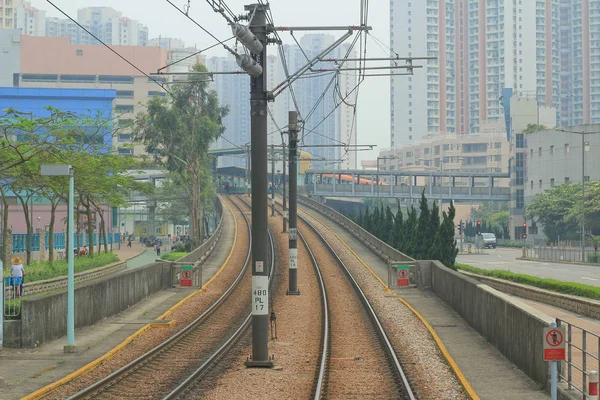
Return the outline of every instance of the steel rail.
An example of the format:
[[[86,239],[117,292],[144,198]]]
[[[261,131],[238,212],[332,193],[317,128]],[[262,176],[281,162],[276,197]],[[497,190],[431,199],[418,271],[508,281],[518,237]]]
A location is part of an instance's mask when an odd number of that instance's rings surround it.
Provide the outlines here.
[[[200,377],[207,373],[216,363],[219,360],[240,340],[249,328],[251,323],[252,313],[250,313],[236,331],[201,365],[173,390],[162,399],[165,400],[170,400],[184,397],[193,387],[198,381]],[[271,267],[269,273],[269,288],[272,284],[275,267],[275,257],[274,240],[270,230],[268,230],[270,253],[270,259]],[[247,219],[241,208],[237,203],[232,201],[232,202],[244,216]],[[244,204],[249,206],[244,199],[240,199]]]
[[[252,236],[251,235],[250,222],[239,206],[235,202],[231,201],[242,214],[246,223],[249,237],[249,245],[243,267],[230,287],[204,312],[184,328],[166,340],[142,355],[88,387],[67,398],[67,400],[72,400],[79,399],[99,393],[118,382],[122,378],[142,366],[143,363],[147,362],[176,343],[202,324],[229,296],[242,280],[250,264]]]
[[[304,244],[310,256],[318,280],[321,293],[321,301],[323,321],[321,348],[321,353],[319,357],[319,367],[316,374],[313,392],[313,399],[316,400],[320,399],[322,395],[329,358],[330,335],[331,331],[330,326],[330,321],[328,300],[325,286],[322,274],[318,263],[314,254],[307,241],[301,232],[298,230],[298,235]],[[276,211],[279,215],[283,216],[283,212],[277,208]],[[277,205],[282,206],[281,203],[276,202]]]
[[[406,392],[407,399],[412,400],[416,400],[402,366],[386,333],[368,299],[351,272],[324,237],[305,217],[298,215],[298,218],[308,226],[317,236],[329,251],[332,256],[336,259],[358,295],[366,310],[388,358],[391,368],[396,376],[398,382]],[[321,397],[316,397],[313,399],[318,400],[327,394],[322,392]],[[322,385],[326,383],[324,379],[320,381]],[[320,390],[325,393],[324,385]],[[325,372],[319,372],[320,374]]]

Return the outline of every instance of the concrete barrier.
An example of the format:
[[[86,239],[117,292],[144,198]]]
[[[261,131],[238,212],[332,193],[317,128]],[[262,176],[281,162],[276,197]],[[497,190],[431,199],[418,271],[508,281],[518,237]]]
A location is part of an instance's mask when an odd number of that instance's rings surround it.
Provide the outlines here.
[[[23,286],[23,296],[28,296],[66,288],[68,279],[66,275],[53,278],[29,283],[26,282]],[[76,286],[108,275],[112,275],[126,268],[127,264],[127,260],[122,262],[117,262],[103,267],[95,268],[91,270],[80,272],[74,275]],[[8,287],[5,288],[5,295],[7,299],[9,297],[8,293],[11,289]]]
[[[75,329],[86,327],[121,312],[157,291],[171,287],[172,283],[170,267],[167,262],[149,264],[148,266],[114,275],[75,288]],[[66,332],[67,294],[64,290],[56,293],[23,300],[21,307],[21,319],[12,321],[5,325],[4,334],[5,345],[17,347],[35,347],[64,336]]]
[[[548,389],[549,379],[549,366],[543,359],[543,329],[555,321],[549,316],[530,307],[523,302],[451,269],[447,268],[437,261],[428,261],[431,272],[431,288],[437,296],[452,307],[463,319],[506,357],[536,382]],[[427,268],[426,262],[422,262],[421,267]]]
[[[596,319],[600,319],[600,301],[594,300],[572,295],[563,294],[543,289],[508,281],[501,279],[474,274],[464,271],[459,271],[460,273],[484,283],[493,288],[505,293],[557,307],[588,317]]]

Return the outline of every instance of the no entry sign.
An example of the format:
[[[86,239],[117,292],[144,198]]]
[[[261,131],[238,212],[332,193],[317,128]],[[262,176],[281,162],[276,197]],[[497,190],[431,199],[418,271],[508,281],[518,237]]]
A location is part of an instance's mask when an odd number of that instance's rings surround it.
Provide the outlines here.
[[[397,271],[397,285],[400,286],[409,286],[409,266],[405,265],[399,265],[396,267]]]
[[[554,328],[544,328],[544,361],[565,361],[565,331],[563,327],[558,327]]]
[[[181,266],[181,274],[180,285],[183,286],[192,286],[192,266]]]

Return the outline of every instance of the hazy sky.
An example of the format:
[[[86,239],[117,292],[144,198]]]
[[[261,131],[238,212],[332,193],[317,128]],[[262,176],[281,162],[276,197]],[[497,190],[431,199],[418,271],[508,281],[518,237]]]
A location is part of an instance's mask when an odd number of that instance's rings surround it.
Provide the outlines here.
[[[77,9],[92,6],[107,6],[122,12],[124,16],[137,20],[148,26],[151,39],[159,36],[183,39],[188,46],[196,45],[200,49],[216,43],[213,39],[185,17],[165,0],[51,0],[55,5],[61,8],[72,17],[76,18]],[[298,26],[359,25],[360,0],[274,0],[270,3],[275,25],[282,26]],[[378,150],[389,147],[390,126],[389,77],[369,77],[361,84],[358,106],[358,144],[376,144]],[[190,0],[190,16],[221,40],[231,36],[231,32],[222,16],[214,12],[206,0]],[[389,0],[370,0],[368,25],[373,26],[372,35],[389,46]],[[33,6],[47,11],[47,17],[62,16],[51,4],[44,0],[31,0]],[[373,39],[368,40],[367,51],[368,57],[383,57],[385,53]],[[252,1],[227,0],[226,3],[236,15],[243,13],[243,6]],[[359,159],[375,159],[375,152],[358,152]],[[207,52],[208,56],[225,54],[224,50],[216,48]],[[187,4],[187,0],[172,0],[174,4],[181,8]],[[280,35],[286,43],[293,43],[289,33]],[[276,54],[276,47],[270,46],[268,50],[270,54]],[[299,110],[305,114],[309,110]]]

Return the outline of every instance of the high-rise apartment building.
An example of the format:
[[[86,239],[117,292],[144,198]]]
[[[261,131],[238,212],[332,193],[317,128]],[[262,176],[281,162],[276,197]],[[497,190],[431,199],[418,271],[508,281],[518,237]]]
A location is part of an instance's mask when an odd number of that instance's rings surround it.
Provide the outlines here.
[[[313,159],[312,164],[317,168],[356,168],[356,154],[354,146],[344,150],[343,144],[356,145],[357,137],[354,116],[354,104],[356,100],[356,90],[357,77],[354,71],[342,71],[338,74],[330,73],[307,75],[295,81],[293,87],[297,105],[301,113],[300,117],[304,119],[304,129],[299,132],[300,145],[306,146],[303,150],[312,154]],[[290,74],[298,70],[307,63],[307,58],[312,59],[334,42],[335,36],[322,34],[306,34],[299,40],[300,46],[284,45],[284,51],[288,68]],[[290,90],[286,90],[277,97],[275,101],[280,119],[286,118],[278,121],[280,126],[287,126],[287,111],[294,111],[296,107]],[[354,52],[349,50],[349,45],[342,45],[328,54],[326,58],[342,58],[347,55],[351,58],[355,57]],[[314,66],[313,70],[336,68],[333,62],[321,62]],[[354,68],[355,62],[347,62],[343,67]],[[285,77],[281,67],[278,81],[283,81]],[[327,147],[332,144],[338,147]]]
[[[242,147],[250,143],[250,77],[245,74],[218,74],[214,76],[213,87],[216,91],[219,97],[220,106],[229,106],[229,113],[223,120],[224,132],[213,147],[221,149],[227,148]],[[228,57],[212,57],[207,60],[207,67],[210,72],[227,72],[240,70],[234,58],[230,56]],[[245,156],[221,156],[218,161],[218,166],[223,167],[236,166],[245,168],[246,164]]]
[[[15,29],[16,24],[15,22],[15,18],[16,8],[23,6],[23,0],[4,0],[0,2],[0,29]]]
[[[46,20],[46,11],[35,8],[28,2],[21,2],[21,4],[15,8],[15,28],[20,30],[23,35],[36,36],[45,36]]]
[[[535,97],[539,104],[557,108],[557,122],[563,125],[600,121],[600,17],[600,0],[428,0],[424,1],[404,0],[392,0],[390,4],[391,48],[400,55],[437,56],[437,60],[428,61],[422,70],[416,70],[413,77],[391,77],[391,147],[399,146],[418,139],[424,134],[473,133],[484,132],[489,125],[498,126],[504,115],[501,98],[503,89],[511,89],[515,92]]]
[[[560,8],[560,62],[561,94],[560,107],[561,125],[570,125],[600,123],[600,0],[562,0]]]
[[[91,7],[78,10],[77,21],[102,41],[109,45],[136,46],[146,46],[148,43],[148,28],[139,22],[123,16],[121,12],[108,7]],[[70,38],[72,44],[100,44],[94,38],[70,20],[58,18],[47,18],[46,23],[46,36],[57,37],[61,37],[66,36]]]

